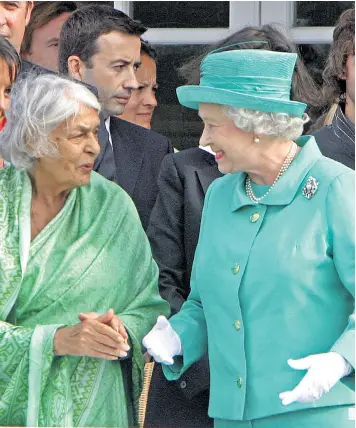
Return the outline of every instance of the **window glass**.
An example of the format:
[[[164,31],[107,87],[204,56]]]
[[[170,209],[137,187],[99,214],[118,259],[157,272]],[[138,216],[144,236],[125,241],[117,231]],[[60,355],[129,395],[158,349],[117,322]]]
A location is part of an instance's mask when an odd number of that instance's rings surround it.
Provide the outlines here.
[[[293,27],[316,26],[335,26],[342,12],[347,9],[354,7],[354,1],[296,1],[294,4],[294,20]]]
[[[229,28],[229,2],[227,1],[143,1],[134,1],[132,5],[133,11],[133,18],[141,21],[146,26],[150,28]]]

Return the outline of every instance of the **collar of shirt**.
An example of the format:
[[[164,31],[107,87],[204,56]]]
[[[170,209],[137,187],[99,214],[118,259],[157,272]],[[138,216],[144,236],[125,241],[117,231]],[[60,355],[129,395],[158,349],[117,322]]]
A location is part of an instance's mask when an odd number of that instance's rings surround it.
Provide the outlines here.
[[[271,192],[259,203],[262,205],[289,205],[293,200],[300,186],[312,167],[322,156],[314,137],[306,135],[298,138],[296,143],[302,148],[298,155],[287,170],[278,181]],[[231,211],[236,211],[242,207],[254,204],[247,195],[245,187],[246,173],[239,173],[236,181],[236,185],[231,207]]]
[[[355,126],[352,122],[344,113],[341,104],[339,105],[333,119],[332,124],[332,128],[335,135],[342,140],[354,146],[355,142]]]
[[[109,137],[109,141],[111,145],[112,149],[113,148],[112,137],[111,138],[110,125],[110,115],[105,121],[105,126],[107,130]]]

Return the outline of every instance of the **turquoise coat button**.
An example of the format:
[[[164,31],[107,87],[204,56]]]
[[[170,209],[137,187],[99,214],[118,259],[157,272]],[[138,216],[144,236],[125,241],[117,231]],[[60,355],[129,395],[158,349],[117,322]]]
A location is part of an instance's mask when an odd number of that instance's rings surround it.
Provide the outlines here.
[[[250,218],[250,221],[253,223],[257,222],[259,220],[260,216],[260,214],[256,212],[257,213],[252,214]]]
[[[241,388],[243,384],[243,382],[242,377],[238,377],[237,380],[237,384],[238,388]]]
[[[240,268],[240,265],[238,264],[236,264],[232,269],[233,274],[235,275],[239,272]]]

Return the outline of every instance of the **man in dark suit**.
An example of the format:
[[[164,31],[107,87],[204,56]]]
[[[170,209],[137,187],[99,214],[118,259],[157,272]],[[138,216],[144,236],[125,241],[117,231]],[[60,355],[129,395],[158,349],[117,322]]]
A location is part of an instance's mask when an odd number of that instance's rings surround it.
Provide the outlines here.
[[[100,132],[99,137],[101,152],[95,164],[95,170],[104,176],[120,185],[133,199],[145,230],[158,192],[157,180],[161,163],[165,155],[174,151],[168,139],[154,132],[122,120],[114,116],[122,114],[133,90],[138,88],[135,72],[140,65],[141,36],[147,29],[123,13],[109,6],[92,5],[74,11],[62,27],[59,50],[59,71],[81,81],[93,86],[97,89],[105,123]]]
[[[193,148],[174,154],[170,154],[163,160],[158,182],[159,191],[156,203],[152,212],[150,222],[147,233],[151,244],[153,255],[160,268],[159,286],[161,296],[171,304],[171,315],[176,314],[186,300],[190,291],[190,278],[195,251],[198,241],[203,204],[206,192],[212,181],[222,175],[219,171],[213,155],[199,148]],[[207,416],[209,396],[209,369],[207,356],[191,367],[178,381],[171,382],[167,381],[162,372],[161,365],[155,365],[149,392],[145,422],[145,427],[199,428],[212,427],[214,422]]]

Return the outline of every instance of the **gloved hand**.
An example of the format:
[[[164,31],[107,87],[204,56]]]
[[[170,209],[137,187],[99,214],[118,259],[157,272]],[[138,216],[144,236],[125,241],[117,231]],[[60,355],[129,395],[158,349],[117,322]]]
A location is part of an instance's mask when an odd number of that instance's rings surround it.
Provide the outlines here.
[[[335,352],[329,352],[320,354],[310,355],[304,358],[295,360],[289,358],[288,363],[293,369],[300,370],[308,370],[308,372],[296,387],[291,391],[282,392],[279,396],[283,405],[288,405],[296,401],[302,403],[313,402],[319,399],[327,392],[343,377],[348,375],[352,369],[351,365],[340,355]]]
[[[142,342],[148,352],[155,360],[157,362],[169,365],[173,365],[173,356],[182,355],[181,345],[181,341],[178,335],[172,328],[168,320],[163,316],[159,316],[155,325],[149,333],[144,337]]]

